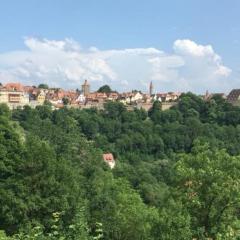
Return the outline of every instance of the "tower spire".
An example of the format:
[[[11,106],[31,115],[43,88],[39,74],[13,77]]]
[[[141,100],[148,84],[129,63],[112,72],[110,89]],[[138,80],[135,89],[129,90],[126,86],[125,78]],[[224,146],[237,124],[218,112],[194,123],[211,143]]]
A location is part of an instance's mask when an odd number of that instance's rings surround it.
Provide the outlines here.
[[[153,93],[153,85],[151,80],[149,88],[149,91],[150,97]]]

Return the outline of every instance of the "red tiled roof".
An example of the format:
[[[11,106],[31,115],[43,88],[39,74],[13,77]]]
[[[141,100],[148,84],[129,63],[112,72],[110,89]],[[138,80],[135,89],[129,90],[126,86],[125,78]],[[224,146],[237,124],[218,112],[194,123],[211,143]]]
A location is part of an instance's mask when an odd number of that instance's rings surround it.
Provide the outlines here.
[[[105,153],[107,154],[103,154],[103,157],[104,161],[108,161],[106,162],[110,161],[114,161],[114,158],[112,153]]]
[[[109,92],[109,96],[118,96],[119,94],[115,92],[111,92],[110,94]]]
[[[74,91],[66,91],[61,89],[57,91],[53,94],[49,93],[48,96],[51,98],[55,98],[61,100],[59,99],[66,98],[70,98],[68,99],[72,101],[76,99],[77,99],[78,95],[78,93]]]
[[[23,87],[25,92],[30,93],[35,89],[37,89],[32,86],[25,86]]]
[[[8,83],[3,87],[8,91],[24,91],[24,88],[22,84],[18,83]]]
[[[85,97],[88,99],[106,99],[107,97],[106,93],[102,93],[94,92],[95,93],[90,93]]]

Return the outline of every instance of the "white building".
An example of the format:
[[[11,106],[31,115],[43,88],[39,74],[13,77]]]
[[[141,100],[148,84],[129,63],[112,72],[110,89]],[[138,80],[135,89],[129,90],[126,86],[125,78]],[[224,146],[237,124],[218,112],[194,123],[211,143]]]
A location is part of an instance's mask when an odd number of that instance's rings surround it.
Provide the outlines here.
[[[29,105],[29,94],[25,93],[22,91],[11,91],[4,89],[0,89],[0,103],[3,103],[7,104],[10,109],[14,109],[18,107],[22,107],[26,105]]]
[[[84,96],[85,95],[81,93],[76,100],[76,102],[83,103],[85,103],[86,99],[86,97]]]

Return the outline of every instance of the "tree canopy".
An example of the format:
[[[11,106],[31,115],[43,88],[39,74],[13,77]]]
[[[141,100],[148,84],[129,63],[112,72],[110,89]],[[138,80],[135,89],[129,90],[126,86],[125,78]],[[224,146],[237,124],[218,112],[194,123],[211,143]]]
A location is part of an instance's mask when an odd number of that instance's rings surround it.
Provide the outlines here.
[[[112,90],[109,85],[104,85],[100,87],[97,92],[104,93],[108,93],[112,92]]]
[[[50,87],[46,84],[44,83],[42,83],[38,85],[38,88],[47,89]]]
[[[55,111],[47,104],[34,108],[27,107],[10,111],[6,105],[0,105],[0,228],[0,239],[7,240],[33,239],[39,240],[58,239],[91,240],[95,239],[114,240],[142,239],[159,240],[211,239],[224,240],[240,239],[240,217],[239,212],[240,186],[240,108],[233,106],[218,96],[206,101],[191,93],[181,95],[179,104],[166,111],[161,111],[161,103],[155,102],[149,112],[142,109],[128,111],[124,105],[118,102],[107,102],[104,110],[63,108]],[[116,167],[112,170],[103,162],[102,153],[112,153],[116,161]]]

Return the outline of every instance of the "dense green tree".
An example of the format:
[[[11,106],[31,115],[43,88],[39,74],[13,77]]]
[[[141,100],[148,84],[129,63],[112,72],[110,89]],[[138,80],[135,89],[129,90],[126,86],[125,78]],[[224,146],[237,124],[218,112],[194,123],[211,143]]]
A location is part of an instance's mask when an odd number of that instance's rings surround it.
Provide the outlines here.
[[[188,212],[185,207],[182,203],[177,201],[170,198],[167,202],[166,206],[165,206],[159,210],[159,215],[160,215],[158,224],[155,229],[155,236],[159,236],[158,237],[157,239],[166,240],[171,240],[175,239],[178,240],[193,239],[193,233],[191,227],[191,218]]]
[[[9,119],[3,117],[2,115],[0,118],[0,206],[1,204],[0,213],[0,228],[8,231],[9,232],[15,231],[19,227],[20,221],[23,217],[25,210],[27,207],[22,193],[25,192],[26,188],[23,184],[19,178],[19,169],[21,169],[24,162],[22,156],[24,152],[24,148],[20,141],[20,137],[14,130]]]
[[[94,189],[92,189],[92,193],[94,197],[92,202],[91,209],[93,215],[95,219],[103,224],[103,228],[104,238],[109,239],[116,240],[139,239],[151,239],[152,235],[152,225],[156,222],[158,218],[158,214],[156,209],[148,207],[143,203],[139,195],[135,191],[131,189],[128,183],[122,179],[114,180],[111,175],[102,176],[101,181],[97,180],[94,185]]]
[[[126,108],[122,103],[118,102],[114,103],[116,102],[106,102],[104,106],[105,110],[104,112],[106,117],[109,118],[116,119],[120,119],[123,113],[126,112]]]
[[[68,105],[69,103],[69,99],[66,97],[65,96],[62,100],[62,101],[64,105]]]
[[[202,145],[198,143],[193,149],[191,154],[183,154],[180,158],[176,165],[176,182],[178,191],[182,194],[180,196],[188,211],[191,217],[191,224],[196,237],[201,233],[206,237],[211,237],[216,238],[217,234],[225,234],[230,226],[234,231],[236,221],[239,221],[238,215],[240,191],[239,187],[240,159],[239,157],[232,157],[223,150],[219,151],[209,149],[208,145]]]
[[[97,92],[104,93],[108,93],[112,92],[112,91],[109,85],[104,85],[100,87]]]
[[[166,111],[161,111],[161,103],[155,102],[148,113],[142,109],[127,111],[125,106],[118,102],[107,102],[104,110],[90,109],[85,110],[66,108],[53,111],[51,105],[47,104],[34,108],[26,107],[10,111],[6,105],[0,105],[0,228],[8,234],[16,233],[11,239],[55,240],[60,239],[83,239],[87,240],[98,239],[152,239],[204,239],[208,238],[236,240],[239,236],[239,184],[240,170],[239,165],[240,145],[240,108],[232,105],[218,95],[206,100],[191,93],[181,95],[179,104]],[[116,167],[111,170],[103,161],[102,154],[112,152],[116,161]],[[5,240],[6,236],[1,232],[1,237]],[[52,220],[53,214],[58,219]]]
[[[7,118],[10,118],[11,114],[10,110],[6,104],[0,104],[0,116],[3,116]]]
[[[155,121],[159,118],[161,111],[161,102],[159,101],[154,101],[153,105],[152,106],[148,112],[148,116],[154,121],[157,122]]]
[[[46,84],[44,83],[42,83],[38,85],[38,88],[47,89],[50,87]]]

